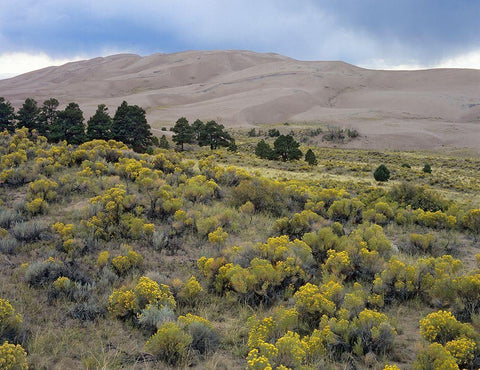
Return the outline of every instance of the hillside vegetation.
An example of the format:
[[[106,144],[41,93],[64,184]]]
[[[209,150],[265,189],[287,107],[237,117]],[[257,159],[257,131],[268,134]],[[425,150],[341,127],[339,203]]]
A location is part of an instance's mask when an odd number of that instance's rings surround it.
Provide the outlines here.
[[[480,365],[480,260],[478,240],[480,233],[480,158],[461,155],[422,152],[382,152],[299,146],[297,150],[314,152],[315,161],[262,159],[253,154],[260,139],[240,130],[233,133],[235,149],[213,149],[186,143],[184,152],[155,148],[151,154],[139,154],[118,141],[92,140],[79,145],[47,142],[46,138],[24,128],[0,133],[0,367],[15,369],[118,368],[192,367],[202,369],[343,369],[350,368],[395,369],[477,369]],[[372,174],[382,163],[389,169],[389,181],[377,183]],[[303,144],[313,135],[311,131],[290,132]],[[265,144],[274,146],[274,137],[264,135]]]

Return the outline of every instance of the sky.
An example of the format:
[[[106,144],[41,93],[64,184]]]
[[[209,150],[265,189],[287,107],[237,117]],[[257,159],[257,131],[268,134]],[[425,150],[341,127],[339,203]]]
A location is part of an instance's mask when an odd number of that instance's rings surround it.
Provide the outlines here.
[[[480,68],[480,0],[474,0],[134,0],[0,0],[0,79],[52,65],[59,65],[71,61],[128,52],[143,55],[195,50],[241,49],[259,52],[273,52],[302,60],[340,60],[363,67],[381,69],[413,69],[442,67],[465,68]]]

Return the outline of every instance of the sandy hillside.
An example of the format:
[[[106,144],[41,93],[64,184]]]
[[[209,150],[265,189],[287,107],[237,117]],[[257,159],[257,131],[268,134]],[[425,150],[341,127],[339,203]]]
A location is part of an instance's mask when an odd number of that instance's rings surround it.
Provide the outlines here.
[[[63,104],[73,101],[79,102],[87,118],[94,112],[97,104],[104,103],[108,105],[112,114],[121,101],[126,100],[131,104],[138,104],[147,110],[150,124],[155,128],[169,125],[181,116],[191,119],[215,119],[227,126],[250,126],[260,123],[281,123],[287,121],[300,124],[323,123],[358,129],[363,138],[348,145],[368,148],[429,149],[464,147],[480,150],[480,70],[445,69],[414,71],[379,71],[362,69],[342,62],[309,62],[299,61],[276,54],[262,54],[246,51],[217,51],[203,52],[192,51],[172,54],[156,54],[145,57],[129,54],[123,54],[71,63],[58,67],[51,67],[5,80],[0,80],[0,94],[19,107],[27,96],[40,102],[53,96]]]

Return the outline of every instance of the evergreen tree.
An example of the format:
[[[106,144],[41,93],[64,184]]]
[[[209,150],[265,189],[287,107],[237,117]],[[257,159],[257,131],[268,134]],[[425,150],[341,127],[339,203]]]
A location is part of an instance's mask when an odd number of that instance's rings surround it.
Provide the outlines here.
[[[238,148],[236,144],[235,139],[232,138],[228,147],[227,150],[231,152],[237,152]]]
[[[159,147],[165,149],[170,149],[170,145],[168,140],[165,135],[162,135],[159,142]]]
[[[51,140],[50,136],[50,132],[57,118],[58,111],[57,110],[59,104],[58,100],[54,98],[51,98],[45,101],[44,101],[42,106],[40,110],[39,119],[38,132],[42,135],[47,137]]]
[[[217,147],[228,146],[232,139],[230,135],[225,130],[224,126],[219,124],[212,120],[205,124],[199,138],[198,143],[200,146],[204,146],[209,145],[212,150],[219,148]]]
[[[10,132],[14,132],[15,128],[15,114],[14,109],[10,102],[5,100],[4,97],[0,97],[0,132],[4,132],[2,131],[7,130]]]
[[[258,143],[255,150],[255,154],[259,157],[265,159],[274,159],[274,153],[272,149],[269,144],[265,142],[265,140],[261,139]]]
[[[63,110],[57,112],[57,117],[51,128],[50,139],[54,142],[65,140],[70,144],[80,144],[86,141],[85,129],[83,113],[78,104],[73,102],[72,102]]]
[[[281,135],[274,141],[274,151],[278,157],[280,157],[283,161],[300,159],[303,153],[298,149],[300,145],[291,135]]]
[[[17,115],[17,127],[21,128],[22,127],[26,127],[30,131],[36,128],[38,132],[39,130],[40,108],[38,107],[37,102],[33,99],[27,98],[20,109],[18,110]]]
[[[184,149],[184,143],[192,143],[194,138],[194,133],[191,126],[189,125],[188,120],[184,117],[182,117],[177,120],[175,124],[172,128],[171,131],[175,133],[172,137],[172,140],[180,147],[182,152]]]
[[[385,182],[389,180],[390,176],[390,172],[388,168],[383,164],[382,164],[375,170],[374,175],[374,177],[376,181]]]
[[[89,120],[87,124],[87,130],[86,134],[88,140],[94,140],[98,139],[109,140],[111,137],[112,119],[108,113],[108,109],[105,104],[100,104],[97,108],[96,112]]]
[[[141,152],[145,152],[149,146],[153,144],[153,136],[151,132],[151,128],[146,119],[146,111],[137,105],[128,105],[126,101],[123,101],[121,105],[118,107],[114,117],[111,131],[112,135],[112,139],[120,141],[132,147],[134,151]]]
[[[317,165],[317,159],[314,153],[311,149],[308,149],[305,155],[305,160],[308,164],[314,166],[312,165]]]
[[[201,135],[205,128],[205,124],[200,120],[198,119],[196,120],[195,120],[191,126],[193,132],[194,138],[197,142],[201,140]]]

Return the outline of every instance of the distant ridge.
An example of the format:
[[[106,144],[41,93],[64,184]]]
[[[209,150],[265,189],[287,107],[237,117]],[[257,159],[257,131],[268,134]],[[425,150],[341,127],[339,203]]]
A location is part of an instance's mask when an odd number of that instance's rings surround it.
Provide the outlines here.
[[[112,113],[123,100],[145,107],[150,124],[157,128],[170,124],[182,115],[190,119],[217,119],[227,126],[250,126],[257,123],[277,124],[287,121],[300,124],[318,122],[341,126],[356,127],[364,137],[351,145],[369,148],[391,147],[395,149],[457,147],[467,147],[480,150],[480,70],[456,69],[438,69],[415,71],[380,71],[363,69],[343,62],[300,61],[277,54],[234,50],[230,51],[189,51],[171,54],[155,54],[143,57],[132,54],[121,54],[70,63],[57,67],[50,67],[0,81],[0,95],[9,100],[18,108],[27,96],[41,102],[50,97],[56,97],[63,105],[73,100],[80,104],[87,117],[93,113],[97,104],[106,103]]]

